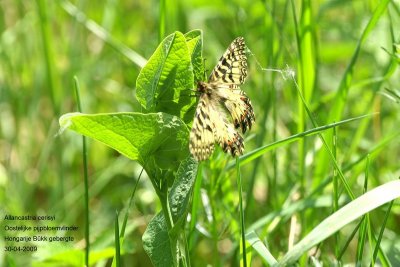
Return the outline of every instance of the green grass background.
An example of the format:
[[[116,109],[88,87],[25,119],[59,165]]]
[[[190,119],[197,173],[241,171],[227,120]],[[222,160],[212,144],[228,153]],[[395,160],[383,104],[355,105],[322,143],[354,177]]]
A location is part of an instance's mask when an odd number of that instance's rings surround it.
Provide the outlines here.
[[[399,88],[399,37],[400,7],[398,1],[278,1],[203,1],[144,1],[17,1],[5,0],[0,2],[0,223],[0,266],[44,266],[44,259],[65,249],[52,244],[39,244],[39,253],[4,253],[4,215],[47,214],[56,216],[58,224],[80,226],[80,231],[73,233],[76,242],[65,245],[73,251],[84,252],[84,192],[81,136],[68,131],[58,136],[58,119],[62,114],[78,110],[74,89],[74,75],[79,80],[82,111],[88,113],[142,111],[135,97],[135,82],[141,68],[165,36],[175,31],[187,32],[194,29],[202,29],[205,64],[207,70],[211,70],[230,42],[237,36],[243,36],[252,55],[249,59],[249,76],[243,88],[252,101],[256,116],[256,126],[246,136],[246,153],[315,127],[367,114],[378,114],[325,131],[323,135],[347,181],[354,196],[399,177],[400,135]],[[274,147],[241,167],[245,205],[245,223],[248,228],[262,218],[272,218],[260,222],[256,232],[275,258],[281,258],[292,244],[299,240],[350,199],[320,138],[314,135]],[[237,266],[239,237],[238,193],[234,175],[225,169],[230,160],[225,154],[218,153],[202,169],[202,207],[196,215],[197,231],[188,234],[192,266]],[[124,211],[142,168],[100,143],[88,140],[88,158],[91,249],[110,257],[98,262],[96,266],[109,266],[113,256],[115,210]],[[343,263],[369,265],[375,244],[367,236],[380,233],[388,206],[383,206],[365,217],[346,226],[337,234],[327,239],[308,254],[328,265]],[[162,208],[149,181],[144,174],[139,183],[130,212],[123,250],[121,266],[151,266],[150,260],[143,250],[141,238],[148,222]],[[395,201],[387,218],[381,243],[382,252],[393,266],[400,265],[400,207]],[[296,83],[289,77],[262,68],[294,70]],[[66,266],[81,266],[77,263],[67,254],[62,256]],[[254,252],[251,262],[252,266],[263,266],[262,260]],[[296,82],[310,110],[308,115],[297,90]],[[298,263],[303,266],[309,264],[309,257],[305,254]],[[361,230],[352,238],[352,233],[359,225]],[[303,203],[301,208],[292,208],[299,203]]]

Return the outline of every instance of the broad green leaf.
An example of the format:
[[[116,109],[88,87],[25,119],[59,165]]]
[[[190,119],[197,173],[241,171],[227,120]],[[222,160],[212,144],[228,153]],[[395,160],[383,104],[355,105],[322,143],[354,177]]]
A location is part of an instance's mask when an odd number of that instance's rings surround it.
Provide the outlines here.
[[[177,169],[181,161],[189,155],[188,146],[188,130],[185,124],[177,117],[163,113],[151,113],[147,114],[137,113],[124,113],[92,114],[70,113],[62,116],[59,121],[61,128],[68,128],[88,137],[90,137],[107,145],[129,158],[137,161],[143,166],[148,166],[149,162],[162,169]]]
[[[193,105],[196,99],[190,96],[194,81],[193,74],[193,69],[191,61],[191,57],[186,40],[183,34],[179,32],[175,32],[164,39],[150,58],[139,74],[136,83],[136,97],[140,103],[147,112],[163,112],[177,116],[188,122],[193,119]]]
[[[198,81],[202,81],[204,78],[204,72],[205,74],[202,52],[203,48],[202,37],[202,30],[194,30],[185,34],[185,36],[189,52],[191,56],[191,60],[193,69],[194,81],[197,84]],[[183,120],[186,122],[190,122],[193,120],[194,114],[196,107],[196,102],[195,97],[191,97],[192,99],[191,104],[185,114]],[[192,95],[193,95],[193,92],[187,92]]]
[[[175,179],[168,196],[169,205],[172,218],[175,224],[173,229],[169,230],[165,221],[163,213],[157,214],[151,221],[147,227],[145,232],[142,238],[145,251],[147,252],[154,266],[175,266],[173,263],[177,261],[175,257],[176,253],[172,253],[177,250],[178,239],[183,230],[182,224],[186,221],[186,216],[191,196],[192,189],[196,176],[198,163],[191,157],[189,157],[181,163],[175,176]]]
[[[142,237],[143,247],[146,252],[151,260],[154,266],[158,267],[171,266],[176,266],[176,260],[171,252],[176,250],[171,248],[176,247],[177,240],[171,240],[168,231],[166,222],[163,213],[159,213],[154,217],[153,217],[146,229]]]
[[[372,190],[359,197],[337,211],[323,221],[317,226],[288,252],[279,263],[279,266],[287,266],[292,264],[300,258],[305,253],[314,246],[321,242],[341,229],[341,228],[374,209],[395,199],[400,197],[400,180],[391,181]]]
[[[202,41],[202,31],[200,30],[194,30],[185,34],[185,36],[190,55],[191,55],[191,61],[193,66],[194,80],[195,82],[204,80],[204,67],[202,53],[203,46]]]
[[[196,177],[198,164],[192,157],[188,157],[186,160],[181,163],[178,170],[175,178],[174,183],[168,195],[171,212],[174,223],[180,221],[185,220],[185,216],[188,210],[188,207],[191,196],[192,190],[193,185]]]

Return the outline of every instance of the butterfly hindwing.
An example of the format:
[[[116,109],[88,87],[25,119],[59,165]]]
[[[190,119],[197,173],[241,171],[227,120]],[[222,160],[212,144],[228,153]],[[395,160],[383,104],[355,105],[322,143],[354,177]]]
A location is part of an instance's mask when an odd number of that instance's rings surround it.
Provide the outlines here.
[[[200,99],[196,109],[195,116],[190,134],[190,138],[189,147],[191,154],[199,161],[207,159],[212,153],[214,151],[215,135],[213,128],[212,121],[209,114],[212,114],[211,107],[211,102],[207,94],[200,95]]]
[[[234,126],[241,129],[242,133],[245,133],[248,129],[250,130],[255,120],[255,117],[252,105],[250,100],[243,90],[238,89],[240,88],[235,89],[227,88],[220,85],[216,91],[216,92],[220,97],[221,101],[230,114],[231,114]]]
[[[242,137],[234,128],[228,119],[225,112],[218,107],[219,103],[216,101],[209,99],[207,95],[202,95],[197,108],[195,117],[190,135],[190,139],[189,148],[193,156],[199,161],[208,159],[214,150],[214,144],[218,143],[224,151],[224,152],[229,153],[233,156],[237,156],[242,154],[244,149],[244,142]]]
[[[214,123],[215,121],[214,128],[214,134],[216,142],[219,144],[225,153],[229,153],[233,156],[238,156],[242,154],[244,149],[244,141],[242,137],[234,128],[231,122],[229,122],[226,112],[222,111],[217,108],[218,112],[213,112],[211,118]]]

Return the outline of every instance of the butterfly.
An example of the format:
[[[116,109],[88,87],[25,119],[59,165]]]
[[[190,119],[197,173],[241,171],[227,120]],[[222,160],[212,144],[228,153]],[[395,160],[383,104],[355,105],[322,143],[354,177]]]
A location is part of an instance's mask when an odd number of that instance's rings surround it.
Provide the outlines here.
[[[224,152],[236,156],[243,154],[244,146],[244,141],[239,131],[243,133],[250,129],[255,121],[255,117],[251,101],[239,86],[243,84],[247,76],[247,69],[246,46],[243,37],[237,37],[230,45],[214,68],[209,77],[208,82],[198,81],[196,92],[200,95],[190,135],[189,149],[194,158],[198,161],[202,161],[208,159],[213,152],[216,143],[220,145]]]

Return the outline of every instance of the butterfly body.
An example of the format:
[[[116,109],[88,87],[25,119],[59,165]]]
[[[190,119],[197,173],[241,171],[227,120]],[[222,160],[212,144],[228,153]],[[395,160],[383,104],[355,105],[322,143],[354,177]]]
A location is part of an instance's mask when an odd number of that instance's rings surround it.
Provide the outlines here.
[[[199,161],[208,159],[213,152],[215,143],[218,143],[225,152],[235,156],[243,154],[244,146],[244,141],[241,135],[236,129],[241,129],[243,134],[251,127],[255,120],[253,109],[250,100],[242,90],[240,90],[239,85],[243,84],[247,75],[247,63],[245,53],[245,45],[242,37],[238,37],[232,43],[221,58],[211,74],[208,82],[199,81],[197,85],[197,91],[200,96],[190,136],[190,142],[189,147],[192,155]]]

